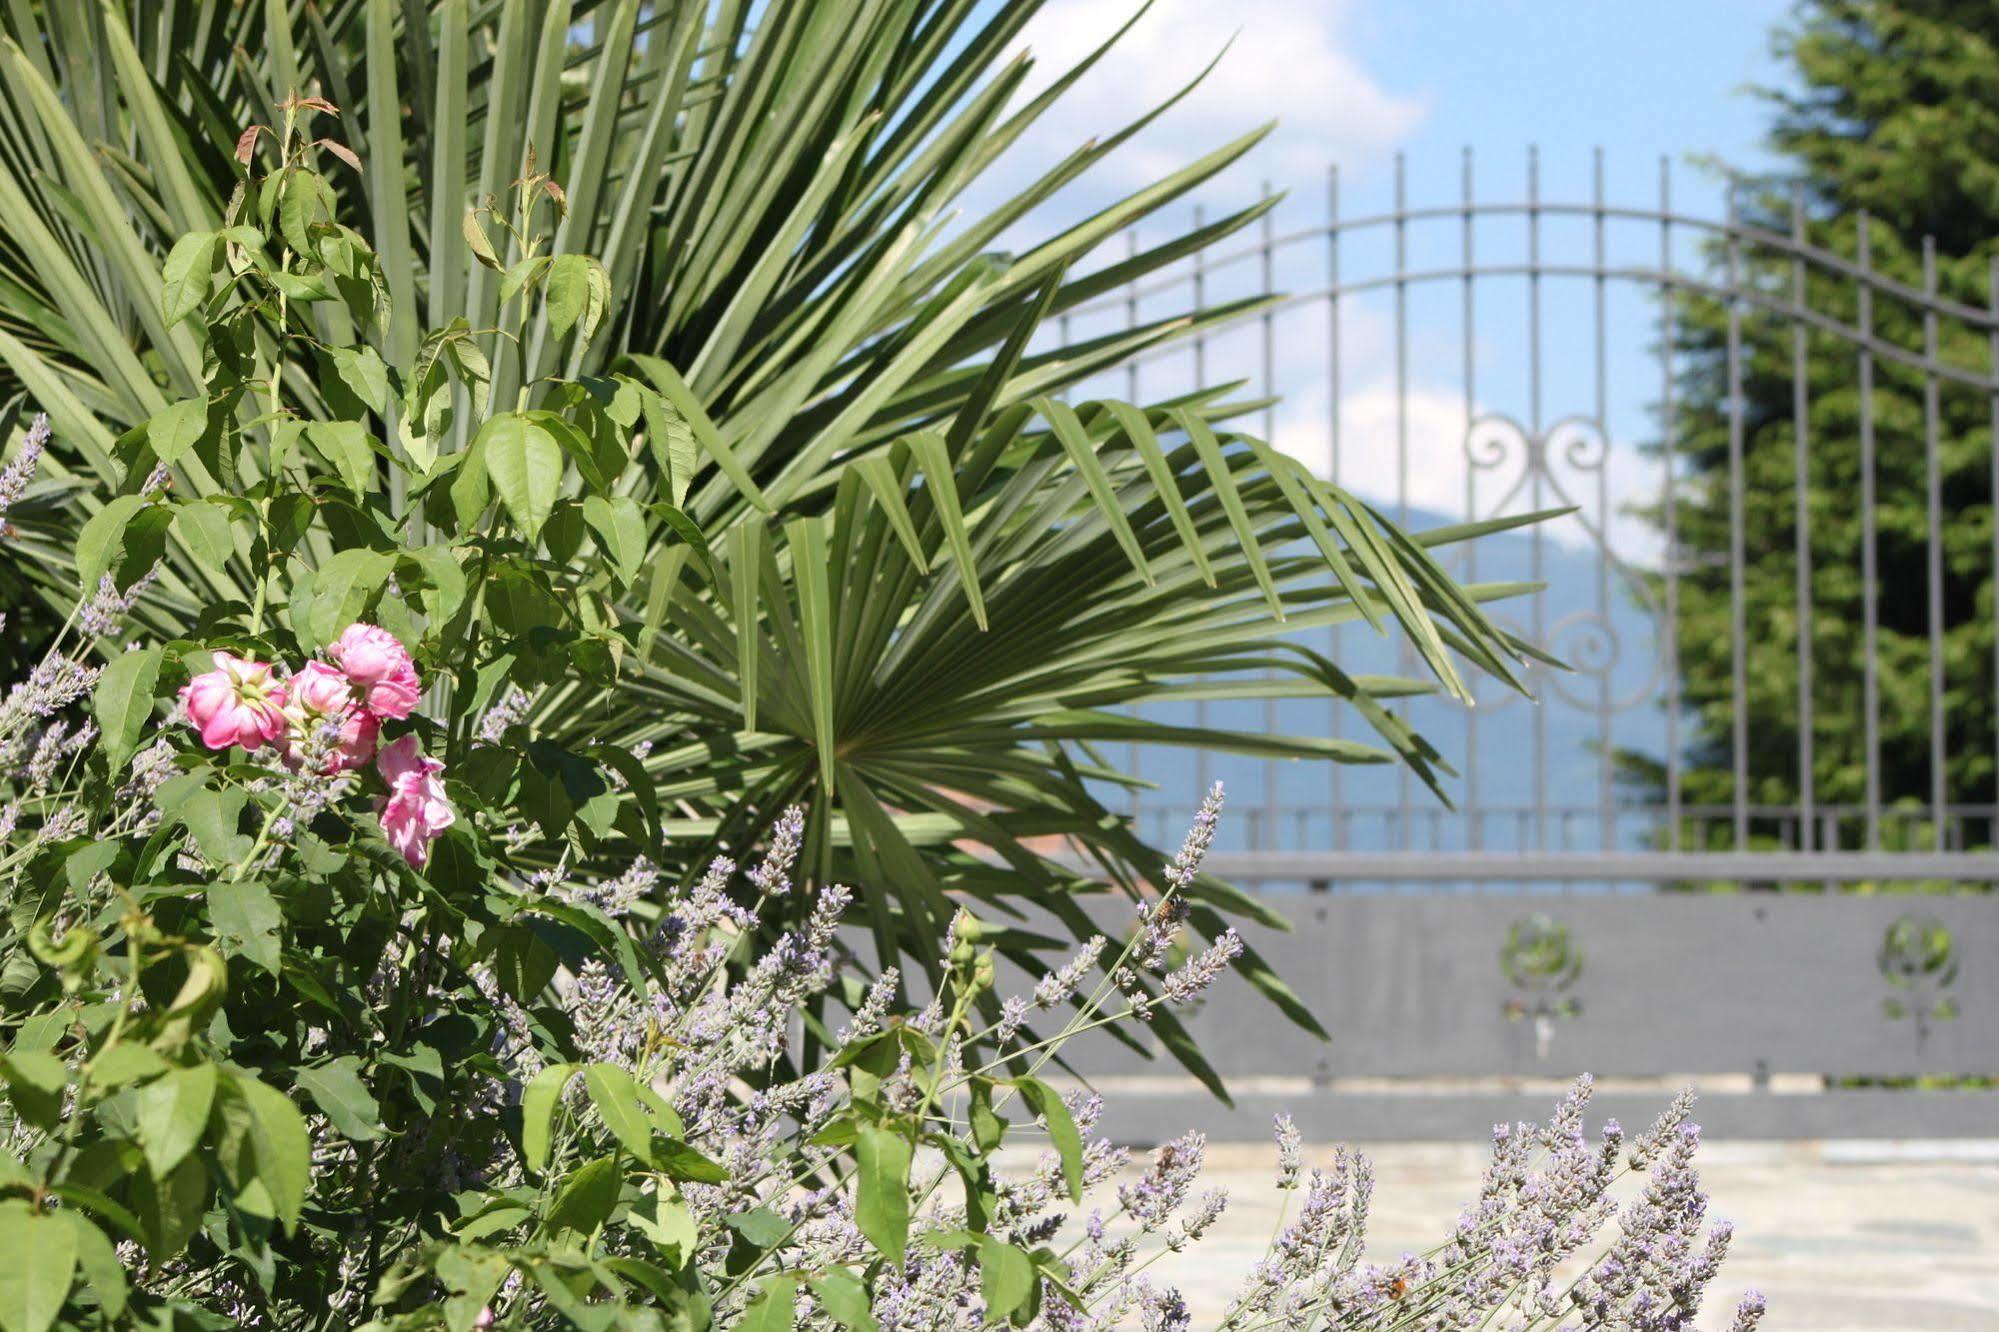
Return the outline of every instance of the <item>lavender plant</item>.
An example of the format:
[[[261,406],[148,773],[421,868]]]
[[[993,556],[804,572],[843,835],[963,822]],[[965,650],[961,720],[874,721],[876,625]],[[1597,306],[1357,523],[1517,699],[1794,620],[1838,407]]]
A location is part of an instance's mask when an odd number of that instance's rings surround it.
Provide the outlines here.
[[[537,700],[621,685],[623,664],[661,642],[683,565],[727,592],[741,638],[698,603],[673,628],[709,651],[763,651],[756,610],[778,555],[757,537],[724,581],[685,502],[699,451],[726,474],[728,451],[673,384],[542,374],[553,340],[575,355],[605,323],[607,275],[588,255],[546,248],[567,196],[529,160],[508,199],[483,199],[462,221],[467,247],[494,275],[503,327],[395,334],[390,303],[402,280],[339,215],[324,164],[354,157],[319,130],[333,106],[294,95],[236,143],[240,180],[217,228],[184,236],[165,261],[161,337],[199,362],[200,381],[119,438],[68,440],[115,476],[74,541],[74,610],[38,665],[0,699],[0,1332],[103,1327],[829,1329],[1186,1327],[1189,1315],[1160,1262],[1211,1232],[1227,1200],[1198,1186],[1203,1142],[1191,1134],[1129,1163],[1098,1098],[1043,1076],[1071,1040],[1103,1026],[1171,1023],[1244,949],[1215,916],[1199,871],[1222,810],[1216,790],[1119,945],[1093,937],[1023,994],[997,995],[997,957],[1019,939],[962,909],[936,929],[884,900],[865,903],[879,933],[932,939],[918,978],[865,970],[840,933],[854,894],[801,869],[831,836],[826,818],[775,804],[761,860],[667,873],[670,813],[705,845],[730,821],[674,807],[674,764],[722,769],[766,795],[837,763],[825,697],[776,700],[821,742],[808,765],[721,745],[663,755],[539,729]],[[1301,1201],[1224,1320],[1225,1327],[1685,1326],[1722,1256],[1676,1118],[1633,1146],[1582,1140],[1580,1091],[1547,1129],[1503,1135],[1484,1195],[1435,1253],[1377,1266],[1363,1249],[1369,1174],[1351,1155],[1307,1176],[1295,1135],[1280,1132],[1280,1187]],[[819,516],[786,522],[811,595],[763,607],[777,640],[826,630]],[[0,523],[37,496],[52,439],[38,417],[0,471]],[[734,692],[689,653],[687,688],[723,716]],[[512,357],[513,403],[495,405],[486,343]],[[1609,1190],[1631,1168],[1647,1184],[1620,1213]],[[858,501],[857,481],[834,497],[834,534]]]
[[[349,763],[359,733],[407,724],[421,678],[378,630],[358,625],[329,657],[280,674],[234,657],[184,688],[178,713],[133,746],[114,800],[88,780],[123,721],[113,674],[58,649],[0,705],[0,748],[10,786],[5,859],[16,917],[53,883],[62,906],[34,924],[3,973],[14,999],[0,1175],[0,1241],[22,1259],[0,1283],[0,1327],[708,1328],[865,1330],[1190,1328],[1189,1306],[1159,1265],[1213,1231],[1228,1198],[1200,1187],[1205,1141],[1190,1133],[1131,1161],[1098,1095],[1060,1090],[1041,1074],[1075,1036],[1191,1001],[1223,974],[1241,942],[1227,931],[1190,957],[1179,948],[1187,901],[1222,812],[1217,787],[1121,947],[1093,937],[1061,968],[996,1004],[993,936],[969,910],[953,921],[935,995],[913,1007],[893,971],[865,978],[840,939],[851,893],[797,882],[804,815],[786,812],[755,866],[717,860],[692,884],[672,885],[643,857],[613,875],[495,862],[490,879],[436,873],[463,835],[456,814],[399,827],[403,760]],[[1585,1137],[1586,1079],[1544,1127],[1500,1128],[1480,1195],[1432,1252],[1379,1263],[1365,1249],[1372,1168],[1343,1149],[1308,1173],[1297,1131],[1278,1121],[1276,1188],[1296,1203],[1216,1328],[1687,1328],[1726,1253],[1729,1230],[1707,1220],[1684,1096],[1645,1135]],[[346,709],[301,717],[295,702],[338,673],[352,691]],[[254,837],[203,803],[232,789],[257,817]],[[758,950],[764,914],[782,902],[801,923]],[[225,750],[236,786],[212,787],[201,750]],[[1762,1312],[1752,1296],[1731,1326],[1749,1332]],[[819,1021],[833,996],[848,1016],[836,1031]],[[475,825],[483,812],[475,790],[454,785]],[[88,697],[104,727],[69,718]],[[1632,1200],[1613,1197],[1627,1175],[1643,1180]]]

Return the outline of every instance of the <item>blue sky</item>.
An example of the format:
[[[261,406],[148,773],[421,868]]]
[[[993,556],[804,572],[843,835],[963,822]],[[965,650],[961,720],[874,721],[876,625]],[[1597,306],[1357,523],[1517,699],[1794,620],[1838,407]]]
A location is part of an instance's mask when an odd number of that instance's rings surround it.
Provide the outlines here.
[[[1481,278],[1469,322],[1459,280],[1411,284],[1399,348],[1392,284],[1338,302],[1340,393],[1330,392],[1333,307],[1313,295],[1327,284],[1326,164],[1340,164],[1345,218],[1388,208],[1400,152],[1411,206],[1456,203],[1463,148],[1475,150],[1478,198],[1508,204],[1524,198],[1526,149],[1538,145],[1543,202],[1590,203],[1593,149],[1604,149],[1604,193],[1611,206],[1656,207],[1661,156],[1673,161],[1675,211],[1712,219],[1724,211],[1717,160],[1754,175],[1778,166],[1761,148],[1771,109],[1746,89],[1784,81],[1770,38],[1789,6],[1777,0],[1158,0],[1138,28],[1020,146],[999,182],[1017,184],[1088,137],[1109,133],[1172,93],[1234,36],[1224,61],[1183,104],[1008,239],[1016,250],[1272,117],[1281,127],[1249,159],[1196,196],[1212,218],[1255,198],[1266,180],[1287,193],[1270,226],[1284,244],[1267,270],[1268,286],[1303,298],[1271,319],[1207,338],[1201,363],[1209,383],[1238,377],[1281,398],[1249,425],[1316,469],[1416,523],[1578,503],[1596,526],[1568,516],[1492,547],[1472,576],[1549,578],[1539,611],[1511,602],[1513,623],[1574,660],[1590,660],[1587,630],[1597,617],[1615,627],[1607,685],[1622,706],[1614,735],[1585,726],[1595,695],[1528,710],[1482,692],[1483,765],[1509,774],[1510,788],[1483,798],[1516,796],[1537,715],[1550,723],[1550,798],[1593,807],[1602,763],[1582,740],[1658,750],[1658,637],[1628,581],[1598,554],[1600,536],[1628,566],[1651,566],[1662,552],[1658,533],[1630,508],[1658,496],[1666,470],[1646,445],[1659,438],[1658,287],[1649,282],[1606,282],[1602,307],[1591,278],[1541,279],[1540,421],[1600,419],[1607,447],[1572,454],[1552,435],[1549,475],[1523,471],[1519,447],[1473,448],[1489,421],[1535,419],[1532,315],[1524,276]],[[1125,0],[1053,0],[1026,33],[1042,81],[1086,53],[1131,12]],[[1196,368],[1185,346],[1082,392],[1157,399],[1188,388]],[[1449,268],[1462,256],[1462,222],[1448,217],[1407,227],[1408,268]],[[1605,263],[1651,269],[1661,254],[1657,223],[1607,222]],[[1527,223],[1512,213],[1480,220],[1473,234],[1482,264],[1524,261]],[[1344,235],[1340,271],[1346,281],[1395,271],[1389,230]],[[1542,222],[1542,263],[1590,263],[1596,242],[1586,218]],[[1255,764],[1218,762],[1213,772],[1250,801],[1315,804],[1322,790],[1278,792]],[[1264,266],[1254,257],[1205,276],[1210,301],[1263,290]],[[1349,776],[1342,803],[1395,805],[1401,778],[1387,772]],[[1421,722],[1448,753],[1468,753],[1467,721],[1453,710]],[[1141,239],[1182,231],[1190,220],[1191,200],[1141,229]],[[1120,304],[1070,328],[1078,337],[1121,328],[1127,312]],[[1704,263],[1696,236],[1682,228],[1670,240],[1676,268]],[[1140,318],[1176,313],[1189,302],[1186,287],[1140,303]],[[1394,669],[1387,648],[1371,659],[1334,649],[1364,669]],[[1236,238],[1208,257],[1211,265],[1244,245]],[[1544,571],[1532,543],[1551,542]]]
[[[1045,123],[1043,142],[1071,141],[1112,129],[1132,111],[1162,99],[1232,40],[1229,51],[1201,89],[1120,155],[1112,175],[1143,181],[1197,147],[1275,117],[1280,130],[1252,159],[1251,173],[1293,180],[1334,159],[1358,185],[1384,180],[1392,153],[1406,150],[1414,174],[1434,162],[1453,183],[1458,152],[1468,144],[1495,161],[1516,160],[1528,143],[1540,144],[1548,172],[1572,171],[1585,180],[1591,147],[1608,148],[1613,191],[1621,176],[1649,184],[1659,156],[1716,155],[1749,168],[1769,165],[1759,148],[1766,109],[1744,88],[1783,80],[1770,48],[1770,31],[1788,14],[1788,0],[1676,0],[1673,4],[1602,0],[1158,0],[1136,29]],[[1052,0],[1025,35],[1045,77],[1101,40],[1134,9],[1126,0]]]
[[[1324,223],[1327,164],[1339,163],[1343,216],[1382,211],[1392,198],[1396,154],[1404,156],[1411,205],[1455,203],[1463,148],[1475,150],[1478,197],[1507,203],[1524,197],[1528,145],[1538,146],[1542,200],[1589,203],[1594,149],[1604,149],[1605,196],[1612,205],[1656,206],[1661,157],[1672,159],[1674,209],[1708,218],[1722,213],[1721,161],[1753,175],[1776,167],[1761,145],[1771,109],[1748,88],[1784,82],[1770,33],[1788,14],[1788,0],[1680,0],[1671,4],[1602,0],[1157,0],[1135,29],[1021,142],[996,184],[1014,183],[1087,138],[1109,133],[1177,90],[1226,44],[1227,54],[1193,94],[1009,238],[1016,248],[1162,176],[1204,151],[1273,118],[1280,127],[1242,163],[1152,226],[1181,231],[1197,201],[1212,217],[1255,198],[1265,182],[1286,195],[1270,226],[1280,238]],[[1482,281],[1474,330],[1477,391],[1465,391],[1460,293],[1441,283],[1411,292],[1405,382],[1398,387],[1387,293],[1342,302],[1342,390],[1336,404],[1328,388],[1328,319],[1308,303],[1280,317],[1270,333],[1275,365],[1265,380],[1261,328],[1211,339],[1204,360],[1209,380],[1242,375],[1283,396],[1260,424],[1277,444],[1329,474],[1337,421],[1343,482],[1378,501],[1459,515],[1486,502],[1467,497],[1466,420],[1479,413],[1528,416],[1525,283]],[[1606,367],[1603,419],[1612,442],[1607,501],[1612,512],[1657,492],[1660,470],[1636,446],[1657,434],[1651,408],[1661,377],[1650,353],[1657,308],[1649,289],[1614,289],[1605,315]],[[1596,410],[1589,284],[1545,282],[1544,419]],[[1052,0],[1022,38],[1038,60],[1030,92],[1097,45],[1133,11],[1127,0]],[[1272,286],[1296,295],[1323,288],[1328,276],[1324,242],[1306,239],[1282,250],[1269,273]],[[1454,220],[1409,227],[1410,267],[1456,263],[1463,240]],[[1657,227],[1612,223],[1606,258],[1617,264],[1657,263]],[[1479,224],[1480,260],[1524,258],[1524,226],[1503,218]],[[1386,270],[1386,231],[1343,240],[1343,277]],[[1549,222],[1542,236],[1543,259],[1587,259],[1588,223]],[[1251,294],[1262,275],[1254,259],[1208,277],[1208,299]],[[1181,354],[1146,369],[1146,397],[1183,387],[1193,367]],[[1644,534],[1626,521],[1618,540],[1645,561]],[[1125,318],[1121,308],[1072,330],[1109,332]],[[1185,307],[1184,291],[1142,307],[1142,317]],[[1678,263],[1699,262],[1693,235],[1675,236]],[[1580,542],[1589,537],[1573,523],[1550,537]]]

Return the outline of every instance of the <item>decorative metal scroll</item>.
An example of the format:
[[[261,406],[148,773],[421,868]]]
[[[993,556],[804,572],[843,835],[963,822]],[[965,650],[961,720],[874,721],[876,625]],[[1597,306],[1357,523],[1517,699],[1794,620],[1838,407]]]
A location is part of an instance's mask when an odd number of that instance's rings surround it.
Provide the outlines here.
[[[1584,957],[1566,925],[1539,913],[1512,921],[1500,952],[1500,967],[1513,989],[1502,1008],[1509,1021],[1531,1021],[1537,1060],[1548,1059],[1558,1020],[1581,1017],[1581,999],[1570,991],[1583,974]]]
[[[1932,262],[1920,287],[1886,275],[1871,261],[1866,220],[1816,231],[1860,238],[1848,252],[1814,245],[1801,200],[1786,231],[1744,221],[1732,186],[1722,218],[1676,209],[1663,161],[1656,200],[1622,203],[1607,197],[1600,154],[1584,199],[1545,196],[1533,152],[1517,193],[1481,198],[1468,152],[1452,198],[1412,205],[1398,159],[1391,208],[1357,215],[1342,212],[1338,171],[1328,173],[1320,217],[1289,230],[1268,211],[1253,243],[1192,256],[1185,267],[1064,314],[1071,337],[1138,329],[1147,320],[1276,290],[1288,293],[1182,343],[1150,349],[1121,365],[1116,393],[1155,400],[1235,379],[1274,404],[1242,422],[1414,529],[1556,509],[1563,515],[1517,532],[1440,551],[1459,578],[1545,584],[1544,592],[1494,603],[1494,619],[1567,665],[1531,668],[1532,702],[1486,681],[1468,712],[1440,700],[1399,698],[1390,705],[1463,770],[1446,811],[1405,770],[1334,771],[1308,781],[1296,765],[1268,762],[1236,832],[1235,876],[1333,882],[1378,878],[1636,883],[1689,879],[1857,881],[1882,877],[1999,883],[1999,789],[1954,790],[1944,698],[1953,690],[1994,688],[1999,662],[1945,659],[1939,398],[1986,404],[1999,424],[1999,263],[1983,307],[1941,295]],[[1854,572],[1867,613],[1856,637],[1866,687],[1845,722],[1864,726],[1864,790],[1818,791],[1814,639],[1797,634],[1793,772],[1772,786],[1751,769],[1754,734],[1745,661],[1769,604],[1749,605],[1742,526],[1751,501],[1768,522],[1770,495],[1748,495],[1742,467],[1692,469],[1679,330],[1696,302],[1718,330],[1701,448],[1744,450],[1744,375],[1779,373],[1790,358],[1796,463],[1783,500],[1797,571],[1786,619],[1809,627],[1822,562],[1853,557],[1816,544],[1807,483],[1814,449],[1860,449],[1853,503],[1863,554]],[[1883,756],[1882,584],[1873,562],[1885,537],[1877,528],[1887,470],[1873,453],[1876,382],[1891,367],[1921,397],[1928,586],[1903,591],[1927,607],[1927,777],[1920,790],[1891,789]],[[1696,735],[1678,661],[1682,583],[1697,561],[1734,592],[1726,634],[1727,700]],[[1172,837],[1223,758],[1160,753],[1141,757],[1158,796],[1130,798],[1147,834]],[[1676,523],[1693,485],[1729,509],[1727,550],[1691,550]],[[1360,630],[1332,629],[1312,645],[1367,673],[1415,673],[1407,652],[1383,660]],[[1840,417],[1829,417],[1807,369],[1833,357],[1853,366]],[[1984,575],[1999,579],[1999,527],[1980,546]],[[1337,703],[1323,714],[1331,734],[1363,734]],[[1957,534],[1947,568],[1961,580],[1970,546]],[[1300,727],[1274,700],[1264,707],[1270,729]],[[1444,499],[1433,482],[1461,475],[1461,494]],[[1294,187],[1282,211],[1319,207]],[[1695,742],[1705,777],[1689,796]]]

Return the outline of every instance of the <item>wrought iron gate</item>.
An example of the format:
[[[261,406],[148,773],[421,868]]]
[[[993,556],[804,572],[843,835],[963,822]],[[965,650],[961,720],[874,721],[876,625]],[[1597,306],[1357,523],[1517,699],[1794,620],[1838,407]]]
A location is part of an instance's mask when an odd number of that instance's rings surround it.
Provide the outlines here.
[[[1180,272],[1065,315],[1068,334],[1135,325],[1154,302],[1209,305],[1257,292],[1290,291],[1198,341],[1128,363],[1116,391],[1138,398],[1238,378],[1263,397],[1261,433],[1418,526],[1564,506],[1569,515],[1456,550],[1460,576],[1545,581],[1545,591],[1499,604],[1502,619],[1574,668],[1534,671],[1534,704],[1485,686],[1474,709],[1409,698],[1396,706],[1465,769],[1456,811],[1440,808],[1405,774],[1316,770],[1151,752],[1129,756],[1167,799],[1132,805],[1148,834],[1169,839],[1208,779],[1230,777],[1236,839],[1215,865],[1238,880],[1359,881],[1991,881],[1999,878],[1999,763],[1964,762],[1951,711],[1969,696],[1992,718],[1999,645],[1970,660],[1946,651],[1946,581],[1999,587],[1999,462],[1990,437],[1943,433],[1945,407],[1999,424],[1999,264],[1978,306],[1943,295],[1933,246],[1923,245],[1920,286],[1885,273],[1867,218],[1825,219],[1755,181],[1732,186],[1720,219],[1675,210],[1670,169],[1661,163],[1656,198],[1634,205],[1607,198],[1600,154],[1586,200],[1544,196],[1532,153],[1512,198],[1481,198],[1467,151],[1454,199],[1412,204],[1397,160],[1392,208],[1345,215],[1336,170],[1325,180],[1322,216],[1294,230],[1280,224],[1312,204],[1296,195],[1266,214],[1253,244],[1197,256]],[[1854,793],[1818,789],[1819,740],[1834,685],[1857,674],[1813,632],[1826,578],[1847,568],[1858,581],[1857,700],[1862,777]],[[1708,702],[1710,752],[1692,761],[1682,594],[1694,576],[1727,586],[1727,688]],[[1788,781],[1752,771],[1752,695],[1775,687],[1752,649],[1771,618],[1793,617],[1798,647],[1780,691],[1793,699],[1796,755]],[[1902,623],[1919,597],[1924,631],[1895,641],[1922,653],[1922,780],[1883,764],[1883,709],[1905,716],[1912,699],[1884,695],[1883,597]],[[1815,513],[1809,479],[1828,458],[1851,459],[1859,548],[1828,549],[1826,532],[1854,515]],[[1769,571],[1747,568],[1749,524],[1786,514],[1793,533],[1789,605],[1768,605]],[[1728,493],[1699,492],[1711,515],[1726,507],[1726,542],[1685,540],[1693,436],[1714,454]],[[1787,495],[1745,477],[1746,443],[1756,429],[1789,430],[1793,469]],[[1778,376],[1789,357],[1790,420],[1746,420],[1745,375]],[[1352,625],[1332,632],[1335,657],[1362,670],[1393,669],[1393,650]],[[1883,540],[1922,547],[1922,587],[1883,587]],[[1720,419],[1690,424],[1680,398],[1687,375],[1718,375]],[[1268,727],[1338,731],[1338,709],[1308,717],[1275,700],[1262,705]],[[1974,449],[1980,494],[1944,496],[1946,441],[1954,485]],[[1808,367],[1831,358],[1851,371],[1815,393]],[[1922,529],[1881,531],[1889,500]],[[1899,389],[1891,431],[1879,418],[1890,378]],[[1969,570],[1964,524],[1982,526]],[[1649,759],[1655,765],[1637,788],[1622,778]]]

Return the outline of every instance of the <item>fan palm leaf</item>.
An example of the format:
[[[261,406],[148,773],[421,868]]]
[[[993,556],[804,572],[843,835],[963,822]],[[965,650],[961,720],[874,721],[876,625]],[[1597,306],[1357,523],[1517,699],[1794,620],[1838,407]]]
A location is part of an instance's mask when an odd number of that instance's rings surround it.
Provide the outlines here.
[[[1257,219],[1268,200],[1091,270],[1100,247],[1225,170],[1257,141],[1245,135],[1012,255],[992,248],[1164,109],[1069,152],[980,216],[953,221],[953,210],[1103,53],[1096,52],[1023,102],[1032,60],[1008,53],[1039,3],[962,0],[319,0],[97,0],[0,10],[0,387],[49,411],[62,438],[55,485],[22,523],[26,575],[67,596],[77,525],[131,478],[117,462],[117,440],[204,384],[201,337],[161,311],[162,268],[178,237],[219,227],[241,175],[229,146],[305,92],[337,104],[335,216],[374,241],[391,313],[375,350],[404,387],[443,346],[426,331],[453,328],[490,363],[492,401],[532,403],[549,378],[633,372],[671,404],[624,483],[641,503],[670,494],[679,518],[652,512],[619,577],[581,561],[575,600],[545,613],[592,619],[625,647],[615,677],[553,687],[535,702],[534,725],[554,742],[642,753],[668,862],[679,869],[751,842],[785,804],[805,802],[815,870],[859,881],[881,951],[932,961],[954,894],[1087,926],[1072,895],[1155,880],[1162,862],[1102,800],[1133,779],[1102,758],[1103,742],[1200,746],[1302,761],[1405,762],[1440,791],[1449,766],[1381,703],[1427,687],[1463,694],[1466,667],[1509,679],[1521,652],[1478,608],[1510,587],[1456,587],[1427,551],[1495,525],[1416,537],[1228,423],[1243,408],[1218,389],[1156,404],[1064,403],[1059,393],[1148,348],[1239,316],[1254,302],[1180,312],[1114,335],[1062,345],[1040,336],[1049,317],[1170,266]],[[503,330],[504,272],[521,258],[465,219],[507,192],[533,161],[566,186],[551,253],[600,256],[610,277],[606,338],[564,340],[539,312]],[[1174,727],[1134,711],[1160,699],[1341,698],[1373,727],[1378,743]],[[1352,677],[1287,635],[1353,618],[1407,633],[1429,681]],[[235,561],[219,572],[171,544],[149,612],[165,627],[251,596],[261,574]],[[340,367],[292,342],[277,368],[288,400],[310,415],[353,410]],[[407,462],[448,472],[478,422],[461,382],[449,421]],[[1220,883],[1202,881],[1205,929],[1257,906]],[[315,306],[326,348],[355,343],[345,313]],[[395,396],[369,404],[387,441],[411,411]],[[218,486],[190,456],[174,480],[198,495]],[[1005,937],[1023,964],[1047,941],[1023,928]],[[1287,993],[1252,957],[1244,970],[1282,1001]]]

